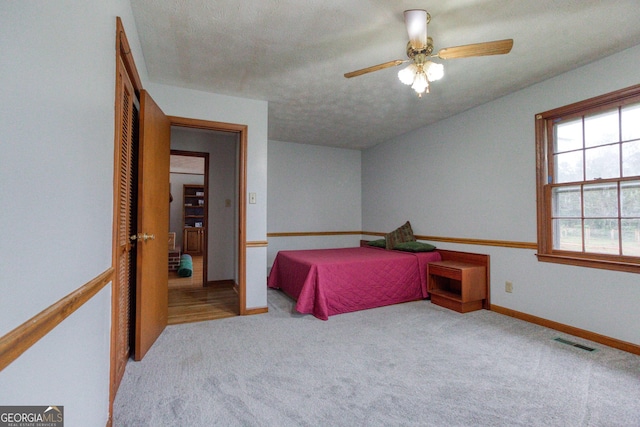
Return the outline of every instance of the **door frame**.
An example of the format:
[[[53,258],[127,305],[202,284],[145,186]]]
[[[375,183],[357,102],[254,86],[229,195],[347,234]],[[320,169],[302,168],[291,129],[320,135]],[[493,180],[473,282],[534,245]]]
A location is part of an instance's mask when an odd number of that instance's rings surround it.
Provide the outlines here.
[[[239,304],[238,311],[241,316],[247,314],[246,303],[246,216],[247,172],[247,136],[248,126],[246,125],[204,120],[173,116],[168,116],[171,126],[234,133],[238,135],[238,167],[237,171],[238,185],[237,183],[238,197],[237,203],[238,209],[238,229],[237,234],[238,250],[237,256],[238,272],[237,270],[238,286]]]
[[[110,345],[109,405],[107,426],[112,425],[113,403],[122,378],[117,372],[117,364],[116,343],[119,332],[118,328],[126,327],[130,336],[133,329],[133,311],[130,315],[128,325],[121,325],[112,319],[117,319],[119,308],[119,287],[122,280],[116,272],[111,283],[112,293],[111,313],[112,321]],[[120,63],[124,66],[126,74],[132,85],[136,99],[143,88],[135,63],[122,21],[120,17],[116,17],[115,54],[115,74],[117,83]],[[120,175],[119,165],[120,147],[120,130],[118,126],[121,113],[120,106],[122,102],[122,95],[119,91],[119,87],[116,83],[114,98],[115,123],[114,130],[114,184],[112,258],[112,266],[115,272],[119,271],[117,267],[117,229],[120,215],[117,196],[120,183],[118,179]]]

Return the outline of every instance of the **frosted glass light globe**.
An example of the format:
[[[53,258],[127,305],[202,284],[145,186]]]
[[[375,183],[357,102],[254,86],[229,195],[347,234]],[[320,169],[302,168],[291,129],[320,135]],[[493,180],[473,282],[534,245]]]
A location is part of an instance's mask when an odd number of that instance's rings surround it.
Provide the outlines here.
[[[427,77],[423,71],[416,74],[415,79],[412,86],[411,87],[419,94],[421,94],[425,92],[428,87],[428,82]]]
[[[398,77],[401,82],[407,85],[411,85],[414,81],[416,73],[418,70],[417,66],[413,63],[412,63],[406,67],[398,72]]]
[[[435,63],[428,61],[426,65],[426,73],[428,80],[432,82],[438,80],[442,78],[444,74],[444,68],[442,64]]]

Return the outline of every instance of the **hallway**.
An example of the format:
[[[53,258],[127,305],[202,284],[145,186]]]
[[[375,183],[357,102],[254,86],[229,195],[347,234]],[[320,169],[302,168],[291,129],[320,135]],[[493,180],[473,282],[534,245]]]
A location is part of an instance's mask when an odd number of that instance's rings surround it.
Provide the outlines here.
[[[239,315],[238,304],[239,306],[238,294],[232,281],[215,282],[209,283],[205,286],[202,285],[202,257],[193,256],[193,276],[185,278],[179,277],[175,271],[169,272],[168,325],[220,319]]]

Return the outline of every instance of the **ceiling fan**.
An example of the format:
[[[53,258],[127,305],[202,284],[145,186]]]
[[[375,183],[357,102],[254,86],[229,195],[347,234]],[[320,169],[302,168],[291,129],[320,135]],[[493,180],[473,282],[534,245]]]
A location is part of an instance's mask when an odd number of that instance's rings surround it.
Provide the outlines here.
[[[429,83],[441,79],[444,74],[444,68],[442,64],[431,62],[430,58],[450,59],[492,55],[506,54],[510,52],[513,45],[513,40],[509,39],[444,48],[433,54],[433,42],[431,37],[427,37],[427,26],[430,22],[431,16],[424,10],[415,9],[403,11],[409,39],[406,51],[409,59],[402,60],[398,59],[347,73],[343,74],[347,78],[354,77],[410,62],[408,66],[399,72],[398,76],[402,83],[409,85],[415,90],[420,98],[425,93],[429,93]]]

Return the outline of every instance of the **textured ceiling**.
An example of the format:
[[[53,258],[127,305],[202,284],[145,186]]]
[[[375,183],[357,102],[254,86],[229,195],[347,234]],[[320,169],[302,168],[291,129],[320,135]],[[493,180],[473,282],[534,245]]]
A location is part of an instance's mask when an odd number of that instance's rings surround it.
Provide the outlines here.
[[[131,0],[150,81],[239,97],[269,101],[269,139],[283,141],[360,149],[371,146],[640,43],[640,5],[638,0],[443,0],[420,1],[392,0],[260,0],[242,2],[235,0]],[[437,51],[441,48],[508,38],[514,39],[514,48],[509,55],[444,60],[445,78],[431,84],[431,93],[419,99],[413,90],[398,80],[396,67],[350,79],[343,78],[343,73],[396,59],[405,59],[407,38],[402,11],[413,8],[425,9],[433,16],[428,30]]]

